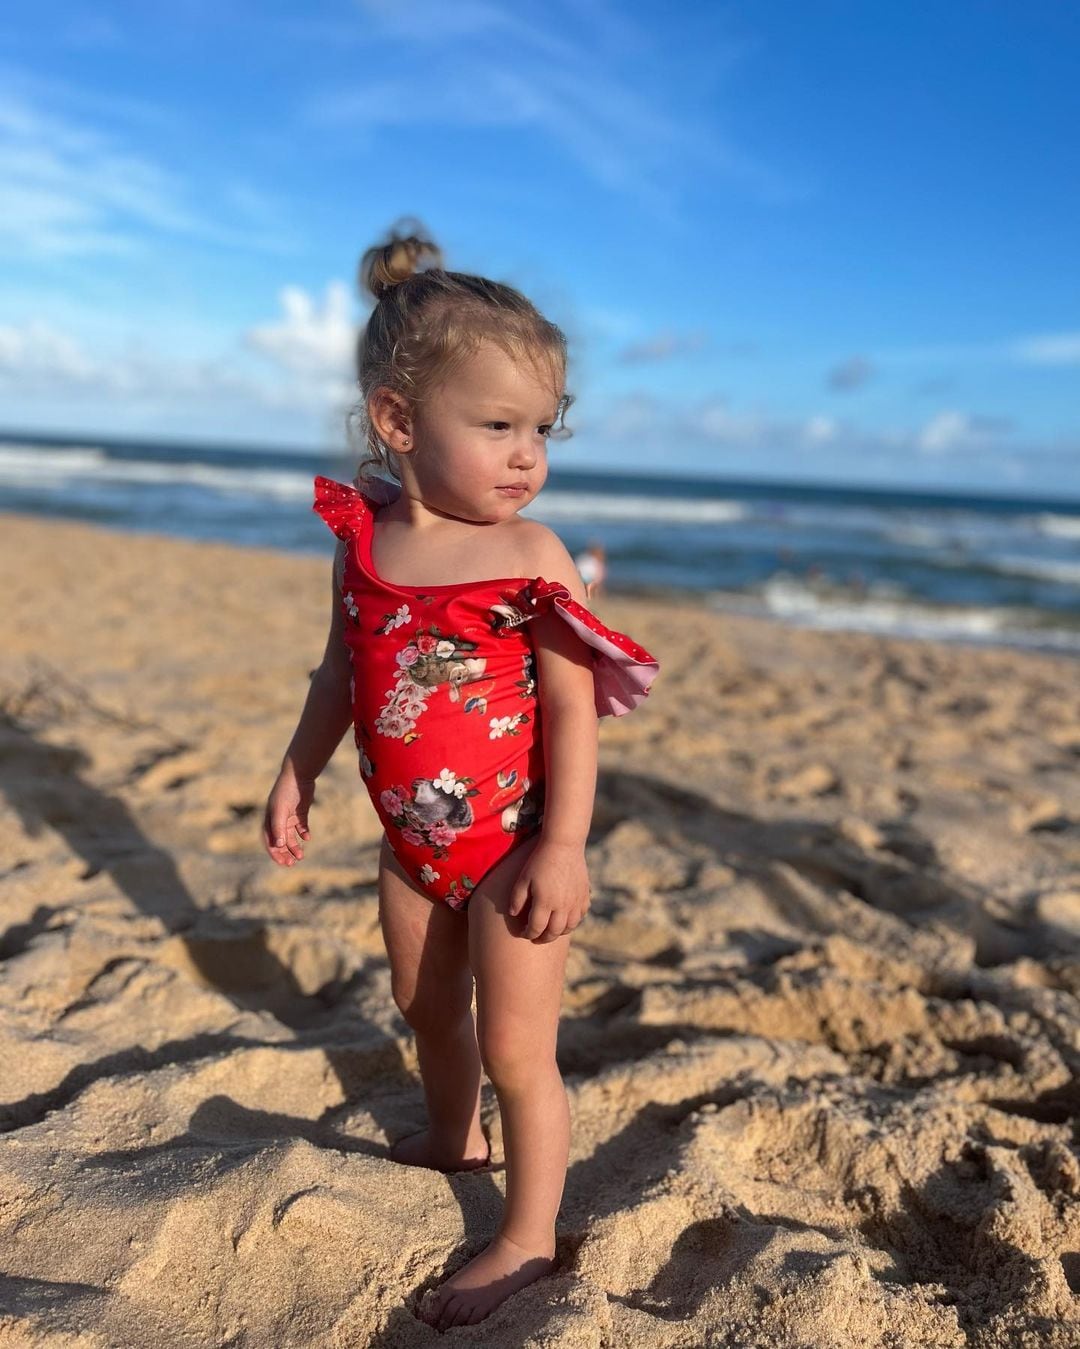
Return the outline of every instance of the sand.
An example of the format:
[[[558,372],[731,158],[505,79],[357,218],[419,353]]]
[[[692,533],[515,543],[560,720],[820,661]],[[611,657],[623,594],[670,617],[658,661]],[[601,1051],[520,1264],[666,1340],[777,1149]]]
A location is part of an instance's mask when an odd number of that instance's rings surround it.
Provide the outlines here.
[[[643,708],[601,724],[600,778],[588,852],[594,905],[572,941],[559,1046],[573,1120],[571,1162],[560,1220],[559,1269],[447,1341],[505,1346],[1080,1346],[1080,780],[1080,665],[1063,657],[788,629],[681,601],[604,596],[596,612],[662,657],[663,671]],[[0,874],[0,1345],[104,1349],[433,1345],[440,1337],[412,1314],[420,1296],[486,1244],[498,1216],[504,1171],[447,1176],[391,1163],[387,1144],[425,1122],[411,1035],[393,1004],[376,911],[377,828],[347,737],[320,782],[307,858],[299,867],[276,869],[258,843],[262,807],[326,637],[330,559],[309,558],[0,516],[5,595],[0,663],[3,810]],[[503,1159],[494,1095],[485,1084],[484,1120]]]

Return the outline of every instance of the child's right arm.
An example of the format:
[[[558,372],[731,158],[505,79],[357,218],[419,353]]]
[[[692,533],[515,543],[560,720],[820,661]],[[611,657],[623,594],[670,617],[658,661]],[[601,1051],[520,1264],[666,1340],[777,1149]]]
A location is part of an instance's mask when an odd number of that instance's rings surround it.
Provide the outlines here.
[[[295,731],[284,756],[281,769],[268,798],[263,824],[263,843],[270,857],[278,864],[290,866],[303,858],[303,841],[309,838],[308,812],[315,796],[315,782],[335,751],[352,720],[349,685],[351,673],[350,659],[344,638],[344,616],[339,585],[339,559],[336,555],[332,577],[332,612],[330,629],[321,663],[311,676],[307,697]]]

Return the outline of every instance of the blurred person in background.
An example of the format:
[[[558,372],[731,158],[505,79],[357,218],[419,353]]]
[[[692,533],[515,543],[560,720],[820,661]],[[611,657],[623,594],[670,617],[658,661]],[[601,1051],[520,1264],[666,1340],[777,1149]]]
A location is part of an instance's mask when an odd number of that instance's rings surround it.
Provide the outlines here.
[[[598,596],[603,584],[606,574],[605,550],[603,544],[592,540],[585,549],[574,558],[575,563],[586,589],[587,597],[591,600]]]

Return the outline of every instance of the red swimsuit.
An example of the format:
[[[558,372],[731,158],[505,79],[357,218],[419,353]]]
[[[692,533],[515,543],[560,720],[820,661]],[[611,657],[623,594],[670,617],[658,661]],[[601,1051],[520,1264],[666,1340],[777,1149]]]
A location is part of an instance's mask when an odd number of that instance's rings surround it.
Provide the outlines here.
[[[360,771],[391,848],[408,874],[431,897],[463,910],[473,889],[503,856],[539,830],[543,820],[545,764],[535,656],[526,623],[552,606],[592,648],[597,716],[624,714],[644,700],[660,665],[649,653],[625,635],[605,627],[560,584],[520,577],[423,587],[398,587],[379,578],[372,564],[372,522],[379,503],[351,486],[317,475],[313,508],[347,546],[341,591],[352,672],[350,691]]]

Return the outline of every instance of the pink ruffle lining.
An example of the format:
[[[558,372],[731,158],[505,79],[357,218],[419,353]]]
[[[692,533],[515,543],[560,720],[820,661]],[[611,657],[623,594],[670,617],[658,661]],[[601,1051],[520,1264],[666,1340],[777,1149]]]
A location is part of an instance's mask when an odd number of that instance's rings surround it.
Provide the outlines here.
[[[565,585],[538,577],[517,593],[505,597],[521,617],[517,621],[511,620],[509,626],[516,626],[553,609],[592,650],[596,712],[599,717],[624,715],[644,701],[659,670],[659,663],[648,651],[623,633],[608,628],[587,609],[572,598]]]

